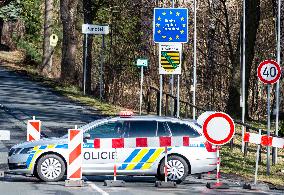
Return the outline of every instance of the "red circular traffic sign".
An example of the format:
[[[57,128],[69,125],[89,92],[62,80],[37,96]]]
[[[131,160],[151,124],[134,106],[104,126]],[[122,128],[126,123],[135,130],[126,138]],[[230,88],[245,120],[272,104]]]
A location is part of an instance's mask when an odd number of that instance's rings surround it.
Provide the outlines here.
[[[203,128],[203,133],[208,142],[212,144],[219,145],[223,145],[227,143],[231,140],[234,135],[235,131],[235,126],[233,121],[231,117],[228,115],[222,112],[217,112],[213,114],[212,114],[204,121]]]
[[[278,81],[281,75],[281,68],[277,62],[273,60],[266,60],[262,62],[261,62],[258,67],[257,70],[257,75],[258,77],[263,83],[268,84],[273,84]]]

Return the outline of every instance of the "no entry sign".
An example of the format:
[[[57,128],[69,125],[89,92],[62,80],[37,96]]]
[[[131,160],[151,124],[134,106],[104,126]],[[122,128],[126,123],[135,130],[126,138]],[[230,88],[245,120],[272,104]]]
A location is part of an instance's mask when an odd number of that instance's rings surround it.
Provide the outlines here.
[[[257,69],[257,75],[260,80],[265,84],[272,84],[276,83],[279,79],[281,75],[281,68],[277,62],[273,60],[266,60],[262,62],[261,62]]]
[[[222,112],[217,112],[215,113],[210,115],[204,122],[203,127],[203,131],[204,135],[208,142],[209,142],[215,145],[223,145],[230,141],[233,136],[234,136],[235,130],[235,126],[233,121],[231,117],[228,115]]]

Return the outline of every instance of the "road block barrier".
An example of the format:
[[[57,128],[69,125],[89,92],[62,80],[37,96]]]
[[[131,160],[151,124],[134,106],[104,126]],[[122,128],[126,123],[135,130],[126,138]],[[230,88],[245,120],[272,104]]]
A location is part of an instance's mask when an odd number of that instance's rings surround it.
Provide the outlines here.
[[[95,138],[94,141],[94,148],[126,148],[147,147],[172,147],[185,146],[189,146],[190,144],[194,144],[190,139],[188,136],[177,136],[175,137],[165,136],[163,137],[148,137],[128,138]],[[200,142],[195,142],[198,143]]]
[[[41,127],[41,121],[39,120],[35,120],[35,116],[33,116],[33,120],[28,120],[27,127],[27,141],[33,141],[38,140],[40,139]]]
[[[117,161],[117,149],[122,148],[126,148],[149,147],[164,147],[165,149],[165,164],[164,168],[165,178],[165,182],[158,182],[156,183],[156,187],[163,187],[172,188],[176,187],[176,183],[174,182],[168,182],[167,179],[167,158],[168,148],[166,147],[179,147],[183,146],[188,147],[192,144],[199,144],[200,142],[201,141],[190,140],[189,136],[178,136],[172,137],[168,136],[164,136],[162,137],[148,137],[126,138],[95,138],[93,142],[93,146],[95,149],[106,148],[114,148],[115,150],[114,167],[114,180],[105,180],[104,185],[111,187],[120,187],[125,186],[125,182],[120,180],[116,180],[117,174],[117,169],[116,165]]]
[[[82,151],[83,135],[83,131],[76,128],[75,126],[75,129],[69,129],[68,132],[68,156],[67,175],[67,180],[65,181],[65,185],[68,186],[82,186],[82,158]]]
[[[244,136],[244,142],[254,143],[255,144],[259,144],[265,146],[275,147],[280,148],[284,148],[284,138],[272,137],[274,136],[261,135],[259,134],[246,132]]]

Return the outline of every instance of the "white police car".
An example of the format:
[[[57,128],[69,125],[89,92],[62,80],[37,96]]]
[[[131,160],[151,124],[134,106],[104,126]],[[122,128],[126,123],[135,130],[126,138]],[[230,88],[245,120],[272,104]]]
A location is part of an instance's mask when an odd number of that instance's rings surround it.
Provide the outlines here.
[[[208,141],[200,134],[201,130],[201,126],[194,121],[187,121],[179,119],[167,117],[147,116],[132,116],[130,117],[117,117],[98,120],[88,124],[80,128],[84,131],[83,158],[82,171],[83,175],[112,175],[115,155],[115,149],[109,148],[103,149],[94,149],[92,143],[95,138],[118,138],[172,136],[190,136],[189,147],[168,147],[168,180],[180,181],[184,180],[188,174],[193,174],[211,171],[215,169],[217,160],[216,155],[216,151]],[[66,173],[68,153],[68,141],[66,136],[60,138],[42,139],[38,141],[27,142],[13,146],[10,150],[8,160],[9,170],[12,172],[36,175],[40,179],[46,181],[57,181],[62,179]],[[123,148],[117,149],[117,175],[154,175],[161,179],[164,177],[164,148],[160,147],[151,147],[141,148]]]

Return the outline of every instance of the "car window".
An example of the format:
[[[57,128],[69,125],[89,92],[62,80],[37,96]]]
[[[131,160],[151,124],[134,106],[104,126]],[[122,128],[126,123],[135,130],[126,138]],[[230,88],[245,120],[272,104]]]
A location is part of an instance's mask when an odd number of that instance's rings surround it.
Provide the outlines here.
[[[129,127],[129,132],[128,137],[152,137],[156,136],[157,128],[157,122],[155,121],[129,121],[130,126]]]
[[[196,137],[200,136],[198,132],[188,125],[179,123],[176,123],[168,122],[168,124],[170,128],[171,132],[173,136],[183,136]]]
[[[157,136],[170,136],[170,133],[167,127],[167,124],[164,122],[158,122],[158,131]]]
[[[96,127],[91,129],[88,131],[86,132],[90,134],[91,139],[98,138],[116,138],[121,137],[123,133],[122,130],[122,123],[118,121],[116,122],[110,122],[102,124]]]

